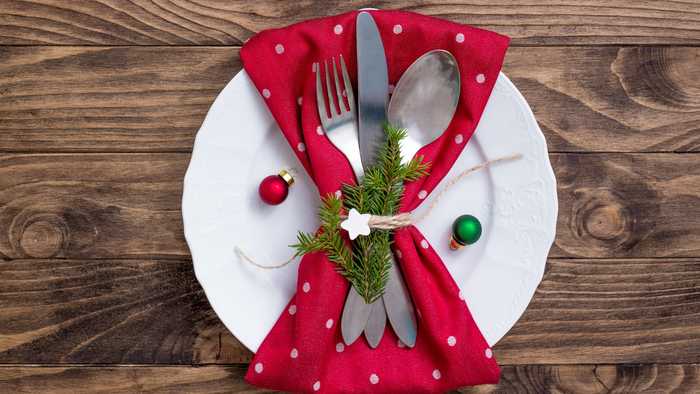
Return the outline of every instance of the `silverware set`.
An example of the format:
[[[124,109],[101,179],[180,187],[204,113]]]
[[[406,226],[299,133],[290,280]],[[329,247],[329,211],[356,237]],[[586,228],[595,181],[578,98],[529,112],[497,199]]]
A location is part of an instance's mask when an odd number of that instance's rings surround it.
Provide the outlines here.
[[[359,183],[364,173],[364,169],[375,164],[378,149],[385,141],[384,125],[387,121],[387,106],[389,107],[388,118],[391,124],[407,129],[407,137],[402,143],[402,162],[408,162],[420,148],[440,136],[449,125],[456,109],[460,91],[459,72],[455,58],[448,51],[431,51],[420,57],[404,74],[399,82],[389,104],[387,64],[383,45],[377,26],[369,12],[359,12],[357,19],[358,100],[356,109],[353,89],[344,60],[339,54],[337,66],[335,58],[330,59],[330,69],[327,61],[315,64],[317,106],[323,129],[329,139],[347,158]],[[363,332],[370,346],[376,348],[383,337],[387,319],[399,339],[409,348],[415,345],[417,334],[417,326],[414,307],[398,264],[392,255],[391,267],[383,296],[371,304],[367,303],[352,286],[346,300],[341,320],[341,330],[344,342],[349,345],[355,341]],[[342,84],[338,72],[338,66],[341,70]]]

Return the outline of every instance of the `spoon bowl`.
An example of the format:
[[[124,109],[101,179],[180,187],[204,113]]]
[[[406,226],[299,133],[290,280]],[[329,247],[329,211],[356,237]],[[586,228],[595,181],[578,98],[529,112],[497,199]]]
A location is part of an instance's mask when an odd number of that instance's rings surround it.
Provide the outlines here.
[[[401,77],[394,90],[388,109],[387,119],[391,125],[407,129],[407,136],[401,143],[402,162],[406,163],[410,161],[419,149],[437,139],[447,128],[451,122],[456,110],[461,90],[459,68],[456,60],[450,52],[443,50],[433,50],[424,54],[411,64]]]

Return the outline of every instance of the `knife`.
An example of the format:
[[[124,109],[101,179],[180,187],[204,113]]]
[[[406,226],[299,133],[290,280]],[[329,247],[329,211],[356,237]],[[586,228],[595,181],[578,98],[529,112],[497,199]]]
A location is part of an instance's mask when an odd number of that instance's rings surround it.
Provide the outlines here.
[[[358,115],[360,152],[363,165],[366,169],[375,164],[379,149],[386,140],[386,135],[383,128],[386,121],[386,112],[388,97],[388,72],[384,47],[376,23],[369,12],[359,12],[356,23],[358,71]],[[400,340],[406,345],[412,348],[415,344],[417,331],[413,305],[398,266],[392,254],[392,262],[384,296],[373,303],[365,329],[365,335],[371,347],[375,348],[379,344],[384,332],[387,314],[391,325]]]
[[[388,102],[388,72],[384,49],[377,26],[370,13],[366,12],[360,12],[357,17],[356,26],[358,74],[358,102],[359,140],[362,164],[366,169],[376,162],[378,151],[386,138],[383,126],[386,121],[386,110]]]
[[[366,12],[360,12],[357,17],[356,28],[358,71],[358,137],[362,164],[365,169],[375,162],[378,148],[384,141],[383,123],[386,119],[386,111],[388,95],[388,76],[383,45],[379,36],[378,30],[371,15]],[[386,314],[382,298],[368,305],[352,286],[345,301],[341,322],[341,331],[344,341],[348,345],[352,343],[364,332],[369,344],[373,348],[377,347],[384,332],[386,321]]]

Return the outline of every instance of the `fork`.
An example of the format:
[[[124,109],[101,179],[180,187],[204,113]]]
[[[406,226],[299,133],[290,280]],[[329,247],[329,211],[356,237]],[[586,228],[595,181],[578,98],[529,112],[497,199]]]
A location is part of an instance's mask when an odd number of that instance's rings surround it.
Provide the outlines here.
[[[327,60],[324,60],[326,89],[328,96],[328,106],[330,110],[330,115],[327,109],[321,81],[321,70],[320,63],[315,63],[316,81],[316,91],[317,105],[322,125],[329,139],[346,157],[350,163],[359,184],[364,173],[360,153],[355,103],[352,87],[344,60],[341,54],[340,63],[348,106],[346,109],[343,94],[343,90],[340,85],[335,59],[331,58],[338,107],[337,108],[333,96],[333,89],[331,84]]]
[[[326,106],[326,100],[322,83],[320,63],[315,63],[314,68],[316,75],[316,96],[318,110],[322,125],[329,139],[347,158],[359,183],[364,173],[360,152],[356,111],[352,86],[343,57],[340,54],[339,59],[347,105],[346,107],[336,65],[335,58],[331,59],[337,106],[334,100],[330,74],[327,61],[324,61],[326,89],[329,112]],[[364,330],[369,343],[372,347],[376,347],[384,332],[384,325],[386,321],[386,315],[383,300],[379,299],[372,304],[367,304],[353,286],[346,299],[341,322],[341,330],[344,341],[348,345],[354,342]]]

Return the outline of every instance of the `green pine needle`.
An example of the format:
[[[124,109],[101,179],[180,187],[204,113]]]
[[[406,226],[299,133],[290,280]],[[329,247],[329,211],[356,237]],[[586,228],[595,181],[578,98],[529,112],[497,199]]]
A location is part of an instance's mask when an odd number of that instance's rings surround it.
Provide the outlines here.
[[[406,137],[406,131],[386,124],[384,128],[388,139],[378,152],[377,164],[367,170],[359,185],[343,185],[343,201],[333,195],[329,195],[322,199],[319,215],[321,230],[316,234],[298,232],[296,244],[291,246],[296,249],[296,256],[319,252],[325,253],[330,261],[336,264],[338,271],[352,284],[367,303],[373,302],[383,294],[391,264],[392,230],[373,229],[368,236],[361,236],[355,239],[350,249],[340,230],[341,215],[353,207],[362,213],[390,216],[397,213],[404,190],[404,182],[414,181],[428,175],[429,165],[420,157],[414,158],[407,164],[401,164],[400,141]]]

